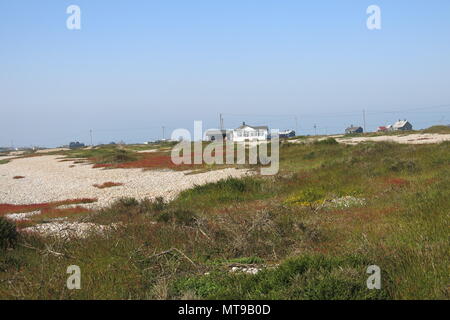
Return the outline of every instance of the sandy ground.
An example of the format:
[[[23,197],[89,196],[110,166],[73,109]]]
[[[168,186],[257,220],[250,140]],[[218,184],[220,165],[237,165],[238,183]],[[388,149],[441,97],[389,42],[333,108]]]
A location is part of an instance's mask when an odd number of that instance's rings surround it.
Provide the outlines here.
[[[97,206],[106,206],[118,198],[123,197],[133,197],[137,199],[163,197],[168,200],[172,199],[180,192],[193,186],[217,181],[227,177],[241,177],[250,173],[246,170],[231,168],[188,175],[179,171],[165,171],[134,169],[94,169],[88,164],[75,164],[71,161],[60,161],[61,156],[49,155],[44,156],[16,159],[6,164],[0,165],[0,203],[19,204],[31,204],[79,198],[98,198]],[[107,182],[123,183],[123,186],[101,189],[95,188],[93,184],[101,184]],[[24,176],[24,179],[13,179],[14,176]]]
[[[450,141],[450,134],[410,134],[404,135],[400,134],[398,135],[392,135],[369,137],[347,137],[347,138],[342,135],[337,135],[324,137],[317,139],[320,140],[331,138],[335,138],[339,143],[350,144],[358,144],[358,143],[371,141],[378,142],[384,141],[405,144],[425,144],[440,143],[446,141]],[[316,140],[312,137],[305,141],[300,139],[296,140],[289,140],[290,143],[302,143]]]
[[[44,149],[36,151],[36,153],[42,154],[54,152],[65,151],[71,150],[68,148],[53,148],[51,149]]]
[[[0,160],[6,160],[15,158],[18,156],[14,156],[8,155],[6,156],[0,156]]]
[[[450,134],[411,134],[407,135],[389,136],[365,137],[341,138],[336,139],[338,142],[348,144],[356,144],[361,142],[370,141],[383,141],[400,143],[405,144],[425,144],[440,143],[446,141],[450,141]]]

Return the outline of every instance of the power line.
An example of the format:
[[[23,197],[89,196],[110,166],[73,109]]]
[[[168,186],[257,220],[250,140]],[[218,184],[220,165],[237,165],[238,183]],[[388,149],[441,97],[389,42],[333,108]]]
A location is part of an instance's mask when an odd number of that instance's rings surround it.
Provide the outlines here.
[[[367,112],[366,110],[366,115],[387,114],[391,114],[407,112],[423,111],[433,109],[450,108],[450,104],[442,104],[444,105],[439,105],[423,107],[414,108],[406,109],[388,110],[376,111],[371,111]],[[315,114],[308,113],[301,113],[302,117],[325,117],[332,116],[330,117],[339,116],[351,116],[356,114],[360,112],[361,111],[346,111],[344,112],[336,112],[314,113]]]

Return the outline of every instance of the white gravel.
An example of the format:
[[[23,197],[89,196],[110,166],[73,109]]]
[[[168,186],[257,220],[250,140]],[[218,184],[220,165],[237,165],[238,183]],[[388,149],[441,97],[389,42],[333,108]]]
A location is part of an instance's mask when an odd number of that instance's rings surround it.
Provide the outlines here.
[[[6,164],[0,165],[0,203],[19,204],[26,204],[41,203],[79,198],[98,198],[97,206],[101,207],[106,206],[118,198],[123,197],[133,197],[137,199],[162,197],[170,201],[180,192],[193,186],[217,181],[229,177],[241,177],[251,173],[247,170],[230,168],[188,175],[181,171],[129,169],[93,169],[91,165],[81,164],[75,164],[71,161],[59,161],[62,156],[54,155],[45,155],[37,157],[15,159]],[[97,189],[94,185],[109,182],[123,183],[123,186],[101,189]],[[23,179],[12,179],[18,175],[26,177]]]
[[[39,210],[37,211],[28,212],[24,213],[20,213],[6,214],[5,217],[13,221],[28,220],[29,220],[28,218],[35,215],[39,214],[42,212]]]
[[[399,143],[404,144],[427,144],[440,143],[446,141],[450,141],[450,134],[408,134],[406,135],[391,135],[372,137],[362,137],[342,138],[338,138],[337,141],[341,143],[350,144],[357,144],[361,142],[371,141],[378,142],[382,141]]]
[[[299,143],[312,142],[316,140],[323,140],[329,138],[335,138],[337,142],[341,143],[346,144],[354,145],[362,142],[366,142],[370,141],[375,142],[391,142],[403,144],[429,144],[440,143],[446,141],[450,141],[450,134],[432,134],[428,133],[420,134],[403,134],[399,133],[398,135],[389,135],[369,137],[347,137],[340,135],[328,136],[316,139],[317,138],[312,137],[305,139],[288,140],[289,143]]]

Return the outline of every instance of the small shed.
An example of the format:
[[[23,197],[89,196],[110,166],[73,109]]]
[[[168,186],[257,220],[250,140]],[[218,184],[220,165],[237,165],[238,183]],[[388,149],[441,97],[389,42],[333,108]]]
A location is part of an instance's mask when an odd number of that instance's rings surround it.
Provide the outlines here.
[[[351,125],[351,126],[345,129],[345,134],[364,133],[363,132],[363,128],[359,126],[355,126]]]
[[[283,130],[285,131],[280,131],[279,133],[279,137],[282,138],[288,138],[295,137],[296,135],[295,131],[293,130]]]
[[[225,141],[231,139],[232,135],[232,131],[230,130],[210,129],[211,130],[207,130],[205,134],[205,140],[208,141],[216,141],[220,140]]]
[[[77,141],[75,142],[70,142],[69,147],[70,149],[74,149],[81,148],[85,147],[85,144],[83,143],[81,143]]]
[[[406,119],[404,120],[398,120],[392,127],[394,131],[408,131],[412,130],[413,126],[412,128],[411,122],[410,124]]]

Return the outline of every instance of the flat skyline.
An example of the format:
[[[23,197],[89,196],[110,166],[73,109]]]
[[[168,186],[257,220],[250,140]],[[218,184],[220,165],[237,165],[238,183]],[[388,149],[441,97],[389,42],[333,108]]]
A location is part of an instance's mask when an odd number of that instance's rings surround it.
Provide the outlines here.
[[[348,125],[363,125],[363,110],[366,110],[366,126],[369,131],[407,117],[416,129],[450,123],[450,2],[446,0],[418,1],[368,1],[362,0],[298,2],[293,0],[279,1],[133,1],[118,3],[101,0],[44,1],[34,2],[17,0],[0,3],[0,105],[1,116],[0,146],[60,146],[76,140],[89,144],[92,128],[95,144],[113,141],[142,142],[162,137],[162,126],[166,126],[166,139],[176,127],[192,130],[194,120],[203,120],[204,129],[219,127],[219,113],[223,113],[225,127],[234,128],[244,122],[281,129],[299,129],[297,134],[314,134],[316,124],[318,134],[342,133]],[[366,8],[374,4],[381,8],[382,30],[368,30]],[[68,30],[66,9],[70,4],[81,7],[81,30]]]

